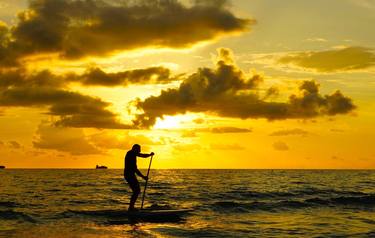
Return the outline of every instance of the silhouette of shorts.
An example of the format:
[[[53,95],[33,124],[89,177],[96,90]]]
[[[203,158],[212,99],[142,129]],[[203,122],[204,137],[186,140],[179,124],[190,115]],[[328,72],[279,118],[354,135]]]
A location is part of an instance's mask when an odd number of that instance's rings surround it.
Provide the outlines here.
[[[140,191],[140,186],[138,181],[135,175],[133,176],[125,176],[125,179],[129,185],[133,192],[134,193],[139,193]]]

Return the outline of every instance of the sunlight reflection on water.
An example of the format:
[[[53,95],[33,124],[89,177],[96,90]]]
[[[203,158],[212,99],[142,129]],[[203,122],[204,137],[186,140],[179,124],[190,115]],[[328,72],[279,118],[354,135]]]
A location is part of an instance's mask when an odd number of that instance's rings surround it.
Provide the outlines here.
[[[5,170],[0,172],[1,179],[0,208],[0,236],[7,237],[159,237],[279,237],[352,236],[367,237],[375,234],[375,188],[375,172],[369,171],[245,170],[152,170],[145,207],[155,204],[175,208],[191,208],[195,210],[182,221],[169,223],[155,222],[143,222],[132,224],[128,220],[119,224],[112,221],[109,215],[96,216],[96,211],[109,210],[121,211],[126,209],[130,193],[122,177],[122,170]],[[83,216],[69,211],[87,210],[94,212],[89,216]]]

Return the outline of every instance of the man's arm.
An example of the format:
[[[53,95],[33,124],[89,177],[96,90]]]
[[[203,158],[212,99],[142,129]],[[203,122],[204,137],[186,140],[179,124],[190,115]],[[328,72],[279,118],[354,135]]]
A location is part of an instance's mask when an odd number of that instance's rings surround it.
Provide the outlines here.
[[[137,168],[135,171],[136,174],[146,180],[147,178],[147,176],[145,176],[141,173],[139,169]]]
[[[154,155],[154,152],[149,153],[151,154],[144,154],[140,153],[136,155],[139,157],[146,158]]]

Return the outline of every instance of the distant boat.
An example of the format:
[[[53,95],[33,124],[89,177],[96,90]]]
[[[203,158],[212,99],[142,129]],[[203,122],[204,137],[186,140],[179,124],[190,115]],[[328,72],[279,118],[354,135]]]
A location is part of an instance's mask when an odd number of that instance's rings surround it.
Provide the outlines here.
[[[109,167],[105,166],[102,166],[96,165],[96,169],[107,169]]]
[[[5,169],[7,167],[0,165],[0,169]]]

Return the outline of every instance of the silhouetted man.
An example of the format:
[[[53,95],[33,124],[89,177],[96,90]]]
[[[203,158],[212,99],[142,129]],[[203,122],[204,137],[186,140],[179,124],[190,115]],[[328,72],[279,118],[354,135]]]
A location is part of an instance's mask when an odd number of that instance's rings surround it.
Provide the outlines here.
[[[149,179],[145,176],[138,170],[137,165],[137,159],[136,161],[137,156],[139,157],[146,158],[151,156],[155,154],[152,152],[149,154],[144,154],[140,153],[141,151],[141,146],[137,144],[134,144],[131,150],[128,151],[125,157],[125,161],[124,174],[125,179],[129,185],[133,192],[131,197],[129,206],[128,210],[131,211],[136,210],[134,207],[136,201],[140,192],[140,188],[139,183],[137,179],[136,174],[145,180]]]

